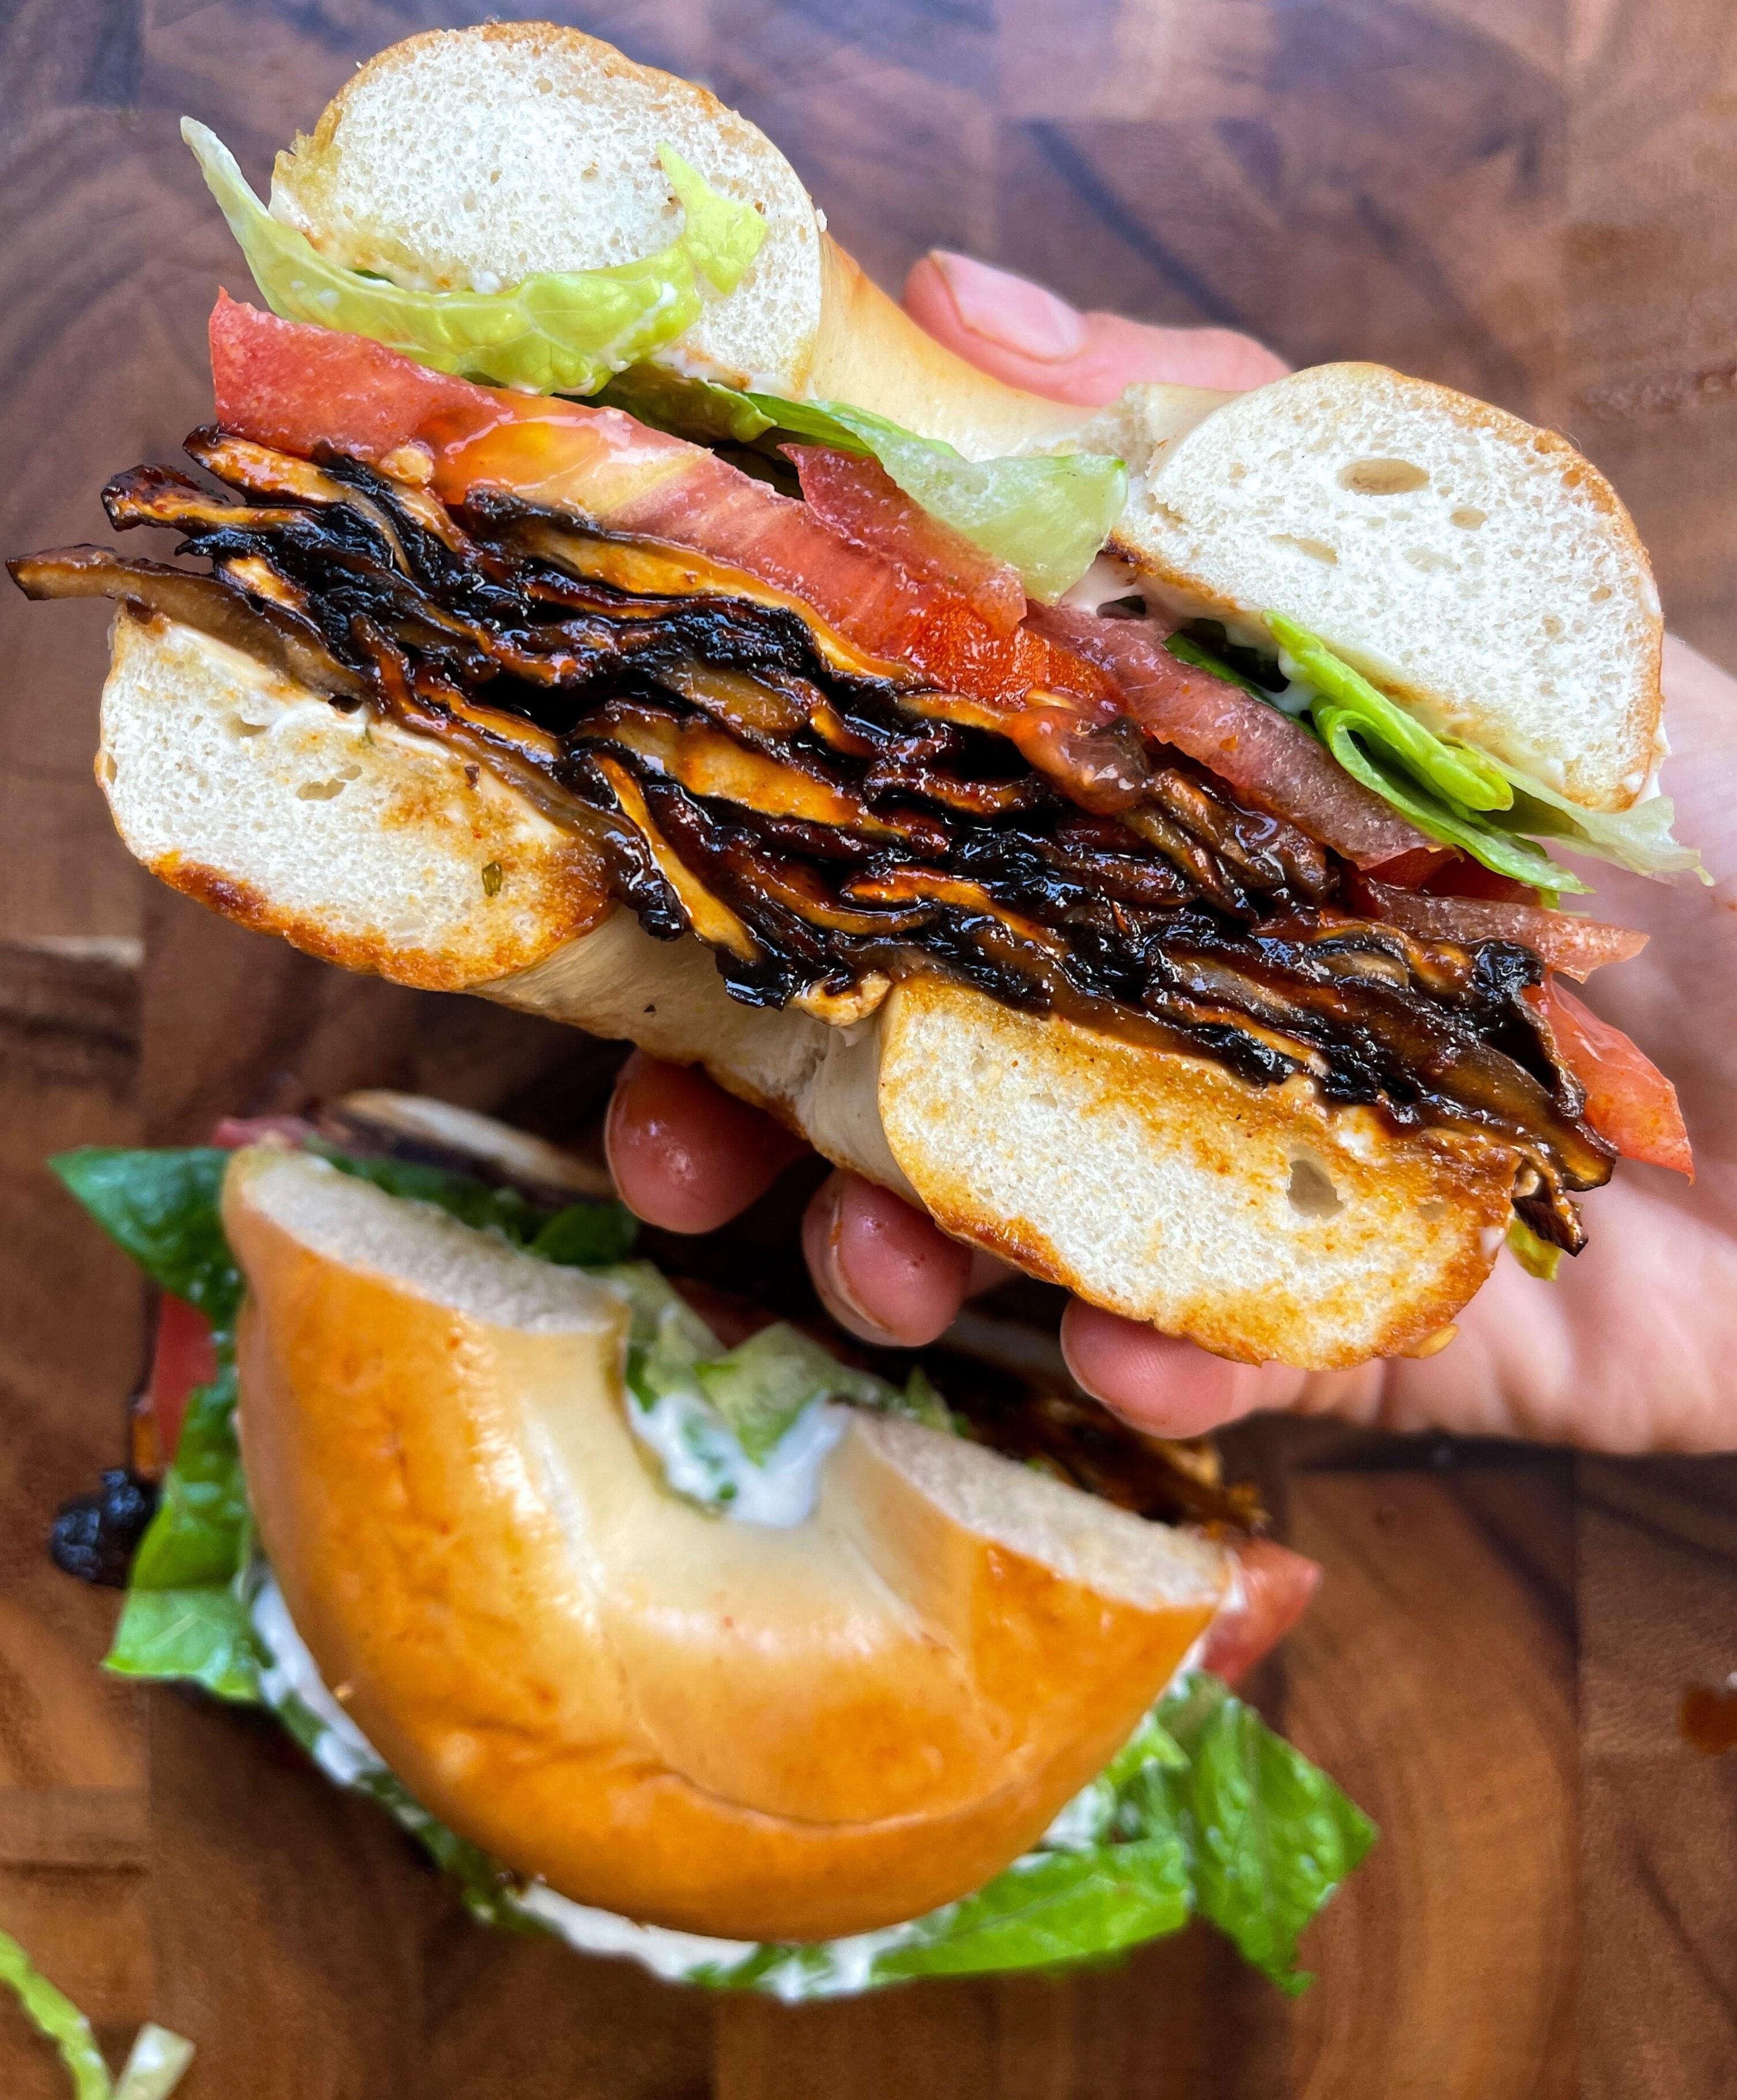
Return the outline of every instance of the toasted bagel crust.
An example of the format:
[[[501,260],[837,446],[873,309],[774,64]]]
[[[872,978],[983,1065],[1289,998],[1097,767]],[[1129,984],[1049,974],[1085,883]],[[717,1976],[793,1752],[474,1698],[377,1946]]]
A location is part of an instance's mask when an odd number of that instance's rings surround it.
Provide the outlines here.
[[[297,1626],[347,1711],[418,1799],[461,1833],[574,1899],[682,1929],[748,1939],[818,1939],[889,1925],[969,1892],[1019,1855],[1116,1750],[1209,1621],[1230,1579],[1221,1549],[1135,1518],[972,1445],[899,1422],[855,1418],[825,1463],[816,1511],[802,1524],[774,1528],[717,1519],[670,1495],[626,1422],[620,1365],[624,1307],[596,1282],[512,1251],[421,1205],[404,1204],[304,1154],[259,1149],[238,1154],[225,1180],[224,1225],[249,1282],[238,1342],[241,1431],[259,1533]]]

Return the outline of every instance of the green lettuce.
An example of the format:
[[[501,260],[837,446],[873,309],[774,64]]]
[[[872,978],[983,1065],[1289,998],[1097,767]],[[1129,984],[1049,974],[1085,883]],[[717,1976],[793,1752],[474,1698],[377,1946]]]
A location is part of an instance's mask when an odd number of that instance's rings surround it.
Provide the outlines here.
[[[30,2023],[55,2046],[71,2078],[76,2100],[169,2100],[196,2053],[191,2042],[148,2022],[139,2029],[119,2081],[113,2081],[86,2015],[35,1966],[19,1941],[0,1930],[0,1980],[14,1992]]]
[[[1584,892],[1588,886],[1511,827],[1509,814],[1516,798],[1505,773],[1487,756],[1459,741],[1437,737],[1330,651],[1319,638],[1281,614],[1270,611],[1263,616],[1283,652],[1281,664],[1310,692],[1306,710],[1318,734],[1343,769],[1398,810],[1428,836],[1459,848],[1494,871],[1548,892]]]
[[[235,1425],[234,1324],[244,1286],[223,1232],[219,1203],[229,1152],[207,1147],[174,1149],[78,1149],[49,1162],[65,1186],[161,1288],[188,1299],[210,1320],[218,1374],[191,1392],[175,1454],[162,1479],[160,1503],[135,1554],[123,1608],[104,1666],[117,1675],[197,1682],[214,1696],[241,1703],[257,1698],[258,1659],[242,1596],[253,1553],[245,1487]],[[618,1260],[630,1249],[636,1227],[618,1202],[576,1203],[550,1216],[515,1191],[427,1165],[351,1157],[327,1145],[316,1147],[335,1167],[401,1197],[433,1203],[472,1228],[489,1230],[541,1258],[577,1265]]]
[[[1567,849],[1609,862],[1640,875],[1656,876],[1691,871],[1705,885],[1713,881],[1695,849],[1681,844],[1673,836],[1674,808],[1671,798],[1655,793],[1619,813],[1585,809],[1524,771],[1496,761],[1514,791],[1514,809],[1507,820],[1518,830],[1558,840]]]
[[[1342,766],[1431,836],[1461,848],[1488,868],[1546,891],[1585,893],[1589,886],[1556,863],[1531,840],[1539,837],[1559,840],[1567,849],[1648,876],[1694,871],[1710,882],[1696,853],[1673,837],[1673,809],[1669,799],[1655,795],[1619,814],[1586,810],[1523,770],[1456,739],[1436,737],[1306,629],[1280,613],[1264,615],[1293,676],[1310,692],[1306,705],[1315,726]],[[1172,651],[1270,699],[1273,699],[1184,638],[1171,638]]]
[[[1295,1967],[1298,1938],[1374,1842],[1374,1828],[1333,1784],[1215,1679],[1198,1674],[1166,1696],[1101,1776],[1069,1805],[1035,1847],[973,1894],[901,1925],[844,1939],[815,1943],[709,1941],[631,1927],[608,1943],[692,1985],[802,2001],[838,1996],[926,1977],[1055,1969],[1118,1957],[1200,1916],[1230,1937],[1246,1959],[1290,1994],[1307,1985]],[[467,1909],[486,1923],[564,1935],[584,1948],[592,1917],[525,1882],[437,1821],[409,1794],[320,1690],[309,1689],[327,1719],[295,1689],[296,1667],[312,1669],[304,1654],[266,1674],[267,1696],[289,1731],[331,1778],[376,1800],[453,1877]]]
[[[775,427],[792,435],[876,459],[898,487],[930,515],[992,557],[1019,571],[1029,598],[1052,604],[1085,574],[1125,507],[1129,479],[1125,463],[1113,457],[1083,453],[967,460],[949,444],[919,437],[882,416],[837,401],[795,402],[753,392],[743,397]]]
[[[1230,1936],[1246,1958],[1288,1992],[1303,1988],[1295,1966],[1298,1936],[1373,1842],[1373,1828],[1337,1787],[1217,1680],[1199,1674],[1169,1695],[1032,1851],[970,1896],[886,1931],[818,1946],[705,1942],[678,1971],[691,1983],[794,1998],[829,1996],[924,1977],[1053,1967],[1112,1957],[1200,1916]],[[165,1287],[179,1287],[218,1314],[219,1377],[194,1396],[161,1506],[141,1546],[108,1666],[136,1678],[192,1683],[226,1700],[265,1701],[329,1776],[367,1794],[394,1816],[456,1881],[466,1906],[479,1919],[531,1933],[559,1930],[524,1882],[429,1814],[349,1728],[347,1740],[305,1700],[259,1630],[254,1601],[260,1586],[234,1432],[233,1317],[241,1291],[216,1210],[225,1153],[75,1153],[55,1162],[64,1180]],[[777,1324],[726,1352],[709,1326],[648,1264],[584,1264],[630,1307],[627,1378],[636,1404],[648,1410],[678,1399],[721,1453],[720,1480],[768,1458],[811,1406],[834,1398],[905,1414],[939,1428],[952,1426],[944,1401],[919,1370],[904,1389],[839,1362],[801,1331]],[[612,1205],[577,1206],[550,1220],[462,1175],[338,1156],[343,1169],[488,1228],[533,1252],[619,1246],[623,1226]]]
[[[428,367],[491,384],[541,392],[591,393],[611,374],[675,342],[700,315],[706,299],[701,280],[723,295],[738,285],[765,238],[765,223],[754,207],[721,196],[670,146],[659,147],[659,159],[685,214],[683,232],[660,251],[630,263],[589,271],[537,273],[501,293],[418,291],[346,268],[321,255],[303,233],[273,217],[248,186],[231,153],[206,126],[183,118],[182,130],[268,305],[283,318],[368,337]]]
[[[954,1426],[944,1402],[919,1366],[903,1388],[842,1362],[816,1341],[785,1322],[775,1322],[728,1350],[667,1279],[649,1264],[630,1262],[593,1272],[626,1300],[631,1311],[624,1379],[639,1412],[659,1417],[667,1484],[687,1499],[719,1510],[737,1502],[752,1476],[745,1468],[761,1469],[811,1410],[833,1401],[904,1416],[938,1429]]]
[[[1506,1237],[1508,1246],[1527,1273],[1544,1281],[1555,1281],[1563,1255],[1563,1249],[1533,1232],[1517,1215],[1510,1219]]]
[[[1098,554],[1125,505],[1128,481],[1125,464],[1113,457],[1081,453],[967,460],[949,444],[921,437],[885,417],[838,401],[798,402],[767,393],[745,393],[644,364],[612,379],[599,398],[647,423],[696,442],[756,446],[768,451],[791,438],[876,459],[898,487],[928,514],[992,557],[1018,571],[1029,597],[1052,603],[1079,580]]]

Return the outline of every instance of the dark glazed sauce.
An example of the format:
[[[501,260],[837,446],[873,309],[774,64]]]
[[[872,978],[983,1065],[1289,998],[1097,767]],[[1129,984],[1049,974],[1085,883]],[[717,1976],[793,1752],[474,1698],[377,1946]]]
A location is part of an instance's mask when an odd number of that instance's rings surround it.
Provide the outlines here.
[[[1737,1672],[1722,1688],[1694,1685],[1683,1693],[1679,1712],[1679,1729],[1685,1741],[1704,1755],[1718,1756],[1737,1749]]]

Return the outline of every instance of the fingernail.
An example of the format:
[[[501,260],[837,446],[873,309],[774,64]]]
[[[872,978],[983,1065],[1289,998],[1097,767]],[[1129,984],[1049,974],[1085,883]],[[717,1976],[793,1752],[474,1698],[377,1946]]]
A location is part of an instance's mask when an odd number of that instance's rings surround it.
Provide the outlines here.
[[[813,1198],[802,1224],[803,1247],[818,1290],[834,1317],[862,1339],[897,1345],[899,1338],[864,1308],[846,1278],[842,1255],[846,1181],[836,1173]]]
[[[1062,362],[1077,355],[1086,345],[1087,332],[1083,316],[1070,305],[1042,286],[961,254],[935,249],[930,256],[947,288],[963,326],[970,333],[1041,362]]]

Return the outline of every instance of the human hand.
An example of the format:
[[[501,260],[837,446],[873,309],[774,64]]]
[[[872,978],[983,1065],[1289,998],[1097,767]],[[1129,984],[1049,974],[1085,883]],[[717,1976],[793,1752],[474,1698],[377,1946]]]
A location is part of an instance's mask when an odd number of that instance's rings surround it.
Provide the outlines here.
[[[1668,642],[1664,670],[1674,752],[1665,783],[1677,800],[1677,835],[1699,845],[1717,886],[1663,886],[1599,867],[1597,914],[1651,933],[1646,952],[1593,980],[1587,1000],[1651,1052],[1676,1082],[1696,1155],[1696,1183],[1629,1162],[1586,1207],[1592,1245],[1549,1285],[1527,1276],[1507,1255],[1464,1315],[1452,1346],[1425,1361],[1390,1359],[1333,1374],[1239,1365],[1078,1301],[1063,1316],[1062,1343],[1079,1383],[1138,1427],[1169,1436],[1196,1435],[1257,1410],[1282,1408],[1390,1428],[1522,1436],[1614,1450],[1724,1449],[1737,1443],[1737,682],[1680,643]],[[1138,380],[1242,389],[1282,375],[1287,367],[1257,342],[1226,331],[1161,329],[1072,309],[1044,289],[964,258],[935,254],[913,269],[904,302],[927,330],[982,368],[1030,390],[1089,406]],[[802,1148],[768,1118],[724,1094],[701,1074],[634,1055],[622,1071],[608,1120],[609,1157],[625,1201],[649,1222],[690,1233],[721,1226],[761,1193]],[[804,1247],[819,1294],[842,1326],[866,1339],[915,1347],[939,1335],[969,1293],[1008,1272],[944,1236],[925,1215],[858,1176],[838,1171],[815,1193],[804,1223]]]

